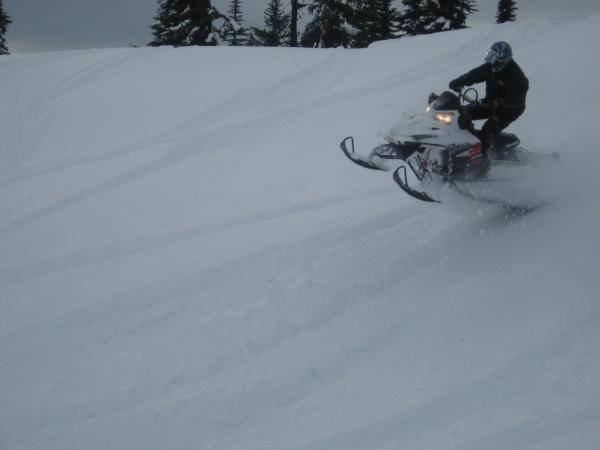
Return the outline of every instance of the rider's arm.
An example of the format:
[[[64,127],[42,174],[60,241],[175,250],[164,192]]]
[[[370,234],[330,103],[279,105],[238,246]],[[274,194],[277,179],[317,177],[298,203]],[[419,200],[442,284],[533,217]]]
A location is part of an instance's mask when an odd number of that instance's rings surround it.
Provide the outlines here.
[[[457,78],[451,81],[449,84],[450,89],[454,90],[458,92],[460,88],[466,86],[470,86],[474,84],[486,81],[489,76],[491,70],[489,64],[486,63]]]
[[[465,86],[469,86],[478,83],[484,82],[489,77],[490,71],[490,65],[487,63],[485,63],[477,67],[465,74],[460,77],[461,81],[463,82]]]

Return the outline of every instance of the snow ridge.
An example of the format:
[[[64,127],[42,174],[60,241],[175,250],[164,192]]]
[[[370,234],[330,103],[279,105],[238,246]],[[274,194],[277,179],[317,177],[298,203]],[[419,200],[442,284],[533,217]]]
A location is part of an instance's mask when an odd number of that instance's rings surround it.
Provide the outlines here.
[[[357,449],[561,450],[567,448],[596,450],[600,435],[600,309],[597,282],[600,169],[593,124],[600,95],[595,83],[599,64],[582,49],[599,38],[600,17],[563,17],[381,42],[359,51],[245,48],[150,48],[93,50],[3,57],[0,61],[0,359],[0,448],[5,449]],[[364,150],[378,143],[403,113],[420,112],[430,91],[445,90],[448,81],[479,63],[488,45],[500,39],[509,41],[532,84],[526,115],[511,128],[529,149],[561,153],[564,168],[546,182],[552,201],[530,215],[509,215],[496,207],[458,200],[447,205],[423,205],[403,195],[387,174],[370,173],[349,163],[338,150],[339,141],[350,133]]]

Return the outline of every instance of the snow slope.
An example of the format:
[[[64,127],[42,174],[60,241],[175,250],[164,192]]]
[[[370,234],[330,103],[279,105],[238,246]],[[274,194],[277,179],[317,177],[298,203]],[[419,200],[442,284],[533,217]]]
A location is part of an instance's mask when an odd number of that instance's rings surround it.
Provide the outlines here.
[[[562,17],[534,22],[482,27],[431,36],[378,43],[363,51],[333,50],[204,48],[95,50],[5,57],[0,58],[0,429],[0,449],[257,449],[327,449],[596,450],[600,441],[600,298],[598,286],[600,157],[595,139],[600,92],[597,86],[598,61],[587,48],[600,37],[600,17]],[[402,194],[388,174],[371,173],[349,163],[337,148],[340,138],[353,134],[360,150],[370,149],[404,112],[420,111],[430,90],[442,91],[449,80],[479,63],[486,48],[498,39],[509,40],[532,83],[526,115],[512,127],[528,148],[562,154],[565,168],[552,186],[562,195],[532,215],[508,216],[501,210],[464,201],[449,205],[424,205]]]

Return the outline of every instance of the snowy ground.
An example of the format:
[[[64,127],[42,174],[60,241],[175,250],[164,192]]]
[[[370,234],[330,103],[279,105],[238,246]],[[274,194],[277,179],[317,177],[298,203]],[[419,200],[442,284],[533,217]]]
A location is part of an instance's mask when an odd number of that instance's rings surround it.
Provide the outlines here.
[[[141,449],[506,450],[596,450],[600,441],[600,291],[598,287],[600,158],[595,140],[600,92],[596,83],[599,64],[589,46],[600,38],[600,18],[565,17],[379,43],[362,51],[212,48],[99,50],[2,57],[0,67],[0,449]],[[512,129],[529,149],[562,154],[565,169],[552,186],[562,193],[554,202],[527,216],[508,216],[501,210],[464,201],[449,205],[424,205],[402,194],[388,174],[367,172],[347,161],[338,149],[339,139],[352,134],[363,151],[377,143],[403,112],[420,112],[430,91],[444,90],[448,80],[479,64],[486,48],[499,38],[510,41],[532,84],[527,113]]]

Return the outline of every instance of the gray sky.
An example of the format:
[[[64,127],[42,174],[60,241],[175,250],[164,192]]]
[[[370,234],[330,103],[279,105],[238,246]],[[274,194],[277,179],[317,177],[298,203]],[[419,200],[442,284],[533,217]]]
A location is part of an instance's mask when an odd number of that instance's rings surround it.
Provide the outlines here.
[[[126,46],[130,43],[145,44],[150,40],[150,27],[157,9],[157,0],[4,0],[5,9],[14,21],[9,28],[7,35],[9,47],[12,53],[71,49],[113,47]],[[562,14],[600,14],[600,0],[516,0],[519,7],[518,19],[528,19],[538,16],[546,16]],[[262,14],[268,0],[243,0],[243,12],[246,25],[262,26]],[[498,0],[476,0],[480,11],[470,18],[471,23],[493,21]],[[227,11],[230,0],[213,0],[213,5],[223,12]]]

